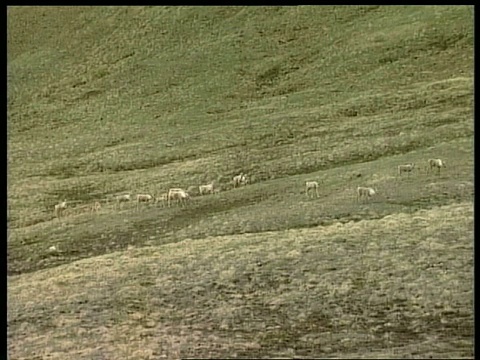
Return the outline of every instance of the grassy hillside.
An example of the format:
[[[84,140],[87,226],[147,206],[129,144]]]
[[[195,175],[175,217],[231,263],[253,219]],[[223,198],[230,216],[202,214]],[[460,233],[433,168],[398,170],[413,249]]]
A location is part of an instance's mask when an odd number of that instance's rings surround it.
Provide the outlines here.
[[[298,7],[8,7],[8,195],[9,353],[14,357],[50,356],[57,359],[123,358],[269,356],[393,357],[473,357],[473,6],[304,6]],[[127,204],[118,210],[110,199],[117,193],[163,193],[169,188],[205,184],[215,180],[221,193],[193,198],[186,208]],[[374,186],[379,194],[368,203],[355,201],[356,186]],[[305,180],[321,180],[320,199],[308,199],[304,193]],[[232,190],[231,177],[242,171],[251,175],[251,185]],[[425,171],[428,158],[443,158],[448,166],[439,174]],[[418,170],[410,176],[397,177],[396,166],[415,161]],[[70,204],[62,221],[55,218],[52,206],[66,198]],[[86,211],[95,200],[103,203],[99,215]],[[47,251],[54,244],[59,252]]]

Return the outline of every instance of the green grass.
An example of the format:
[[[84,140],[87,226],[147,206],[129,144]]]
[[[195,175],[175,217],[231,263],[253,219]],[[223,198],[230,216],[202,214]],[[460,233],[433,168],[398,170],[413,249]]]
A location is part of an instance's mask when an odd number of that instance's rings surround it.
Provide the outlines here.
[[[9,354],[16,358],[50,355],[54,358],[89,359],[96,356],[119,358],[269,356],[371,357],[473,357],[473,7],[462,6],[305,6],[297,7],[8,7],[8,193]],[[143,206],[137,211],[133,203],[117,210],[107,199],[118,193],[163,193],[169,188],[206,184],[215,179],[221,193],[194,198],[186,208]],[[356,186],[374,186],[380,194],[367,203],[355,202]],[[304,196],[305,180],[322,180],[319,200]],[[426,172],[427,158],[444,158],[448,167],[439,174]],[[242,171],[252,176],[252,184],[232,190],[231,177]],[[415,161],[419,170],[410,176],[397,177],[396,166]],[[61,221],[53,216],[53,206],[65,198],[71,205]],[[99,215],[87,212],[94,200],[103,202]],[[53,244],[60,250],[55,254],[47,250]]]

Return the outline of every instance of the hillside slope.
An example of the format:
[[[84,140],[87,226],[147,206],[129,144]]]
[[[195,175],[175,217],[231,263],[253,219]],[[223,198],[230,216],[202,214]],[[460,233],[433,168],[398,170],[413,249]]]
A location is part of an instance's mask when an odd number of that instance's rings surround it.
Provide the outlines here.
[[[393,352],[412,356],[416,347],[420,356],[472,356],[473,313],[471,300],[473,215],[473,6],[140,7],[9,7],[7,20],[8,124],[8,254],[9,294],[16,300],[9,308],[9,333],[11,357],[31,356],[40,349],[56,357],[92,358],[90,352],[80,353],[68,346],[56,348],[42,328],[53,319],[37,307],[55,307],[74,314],[72,324],[86,320],[94,309],[71,301],[70,296],[87,296],[97,285],[96,272],[120,276],[122,263],[133,247],[149,246],[136,252],[135,279],[148,278],[147,283],[131,284],[133,292],[156,291],[155,280],[160,273],[172,280],[163,290],[182,289],[175,301],[165,300],[173,313],[159,315],[151,298],[142,299],[136,313],[142,319],[152,312],[181,344],[151,351],[170,356],[231,356],[231,351],[248,356],[273,354],[291,356],[294,348],[301,356],[392,356]],[[243,281],[253,258],[240,246],[251,237],[260,241],[257,258],[277,265],[251,271],[272,279],[275,294],[285,274],[291,274],[281,307],[250,315],[267,326],[261,329],[251,323],[225,327],[218,313],[208,320],[200,316],[214,308],[266,306],[262,283]],[[394,289],[412,311],[409,325],[394,331],[368,323],[372,313],[359,311],[370,290],[381,298],[393,279],[380,279],[373,285],[371,275],[389,272],[395,279],[407,276],[415,291],[395,282]],[[118,210],[112,202],[114,194],[152,193],[157,196],[171,188],[196,186],[214,181],[220,193],[201,197],[192,190],[192,200],[186,208],[127,204]],[[128,294],[109,306],[103,297],[94,310],[127,328],[117,329],[131,338],[132,349],[106,349],[107,343],[122,341],[101,336],[92,348],[116,358],[145,347],[141,336],[152,342],[156,331],[143,334],[121,320],[133,300]],[[205,264],[201,268],[229,281],[224,289],[217,280],[201,286],[202,273],[186,268],[155,267],[152,263],[169,261],[163,251],[178,259],[188,247],[190,263],[202,264],[204,239],[212,239],[211,254],[237,254],[214,271]],[[330,297],[346,296],[352,308],[339,307],[354,317],[327,330],[314,329],[302,319],[320,306],[327,286],[341,286]],[[58,272],[65,274],[63,299],[41,301],[32,308],[27,289],[43,294]],[[291,259],[306,251],[301,244],[288,240],[295,231],[306,231],[312,253],[301,272]],[[187,348],[184,332],[206,322],[212,325],[198,337],[199,344],[218,344],[218,349]],[[334,266],[343,274],[336,285],[327,285],[321,281],[309,286],[305,273],[329,273]],[[431,249],[444,269],[456,262],[466,267],[452,270],[440,283],[440,273],[418,271],[432,266]],[[346,341],[353,324],[377,329],[378,333],[362,340]],[[369,202],[355,202],[356,186],[374,186],[379,194]],[[319,200],[304,195],[305,180],[320,181]],[[232,190],[231,178],[242,171],[250,175],[250,185]],[[426,171],[428,158],[443,158],[448,166],[439,173]],[[460,295],[442,294],[433,286],[420,297],[421,283],[437,284],[443,288],[458,289]],[[397,164],[415,162],[417,169],[412,175],[397,176]],[[386,302],[375,303],[383,317],[395,316],[398,308]],[[63,219],[54,218],[53,206],[66,198],[69,204]],[[304,312],[287,315],[303,293],[308,299]],[[322,252],[325,241],[338,263],[326,265]],[[80,269],[86,277],[79,288],[68,278]],[[110,294],[121,290],[121,281],[98,287]],[[329,307],[322,315],[333,324],[340,310]],[[217,294],[197,302],[188,295],[198,291]],[[245,336],[230,349],[223,341],[240,333]],[[385,230],[385,219],[400,219],[395,230]],[[396,243],[395,247],[367,249],[369,243]],[[423,335],[418,341],[400,336],[402,331]],[[96,200],[103,206],[97,215],[87,211]],[[374,252],[380,251],[386,268],[376,265]],[[400,250],[405,257],[404,266],[393,266]],[[111,322],[100,320],[91,325],[99,331]],[[351,254],[333,243],[351,242]],[[22,338],[26,326],[39,338]],[[360,223],[372,230],[355,237]],[[418,225],[418,217],[430,218],[430,225]],[[270,232],[281,242],[272,250]],[[317,339],[329,332],[329,346]],[[429,330],[431,323],[442,324],[442,330]],[[287,327],[293,329],[287,335],[277,333]],[[407,265],[408,254],[419,258]],[[262,332],[257,344],[251,335]],[[361,276],[348,272],[357,266]],[[458,347],[447,341],[455,335]],[[87,334],[75,334],[90,343]],[[349,294],[345,287],[362,293]],[[421,231],[426,226],[436,234]],[[441,216],[452,216],[446,224]],[[53,245],[59,252],[47,251]]]

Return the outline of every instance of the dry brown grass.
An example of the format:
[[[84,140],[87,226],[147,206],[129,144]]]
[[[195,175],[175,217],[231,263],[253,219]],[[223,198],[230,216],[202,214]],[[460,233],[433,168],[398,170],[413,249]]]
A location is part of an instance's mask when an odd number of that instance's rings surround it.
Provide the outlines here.
[[[216,237],[161,246],[136,248],[29,274],[9,277],[8,310],[9,334],[17,334],[9,346],[10,355],[16,358],[44,354],[56,358],[88,359],[95,354],[111,357],[155,358],[249,356],[328,356],[349,353],[354,357],[370,357],[370,353],[383,357],[399,357],[421,354],[473,356],[472,343],[468,341],[473,325],[473,207],[471,203],[461,203],[408,214],[395,214],[382,219],[304,229]]]

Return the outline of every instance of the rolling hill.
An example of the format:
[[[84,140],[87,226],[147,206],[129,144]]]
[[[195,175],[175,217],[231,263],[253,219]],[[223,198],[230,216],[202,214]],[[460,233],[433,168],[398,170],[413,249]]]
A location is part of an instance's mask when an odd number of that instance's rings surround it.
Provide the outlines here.
[[[15,359],[82,359],[105,358],[149,359],[191,357],[356,357],[360,358],[439,357],[473,357],[473,116],[473,7],[465,6],[129,7],[7,7],[8,195],[8,352]],[[118,209],[112,200],[116,194],[152,193],[157,196],[171,188],[196,186],[215,181],[218,194],[199,196],[194,190],[187,207],[125,204]],[[379,193],[368,201],[356,201],[356,186],[373,186]],[[306,180],[318,180],[320,198],[305,197]],[[250,184],[233,190],[231,178],[241,172],[249,174]],[[442,158],[448,166],[439,172],[427,168],[428,158]],[[65,199],[68,203],[64,218],[56,219],[53,212],[54,205]],[[414,161],[417,171],[398,176],[397,165]],[[97,215],[88,210],[96,200],[103,206]]]

